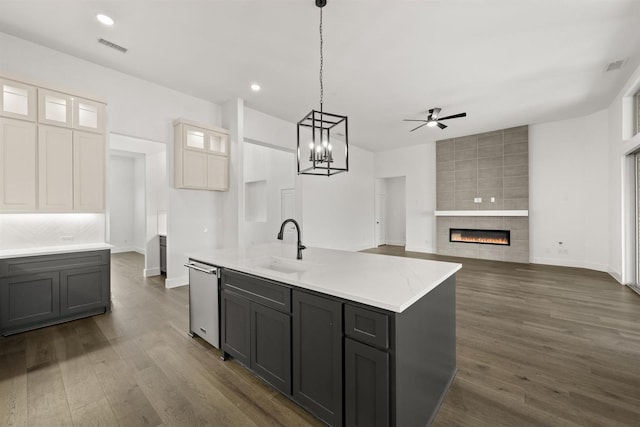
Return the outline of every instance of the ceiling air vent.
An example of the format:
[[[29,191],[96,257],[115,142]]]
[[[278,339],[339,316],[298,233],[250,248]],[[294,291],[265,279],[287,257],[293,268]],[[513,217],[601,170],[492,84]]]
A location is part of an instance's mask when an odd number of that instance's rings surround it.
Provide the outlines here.
[[[119,45],[102,38],[98,39],[98,42],[108,47],[112,48],[121,52],[121,53],[125,53],[129,50],[128,49]]]
[[[608,64],[605,70],[605,72],[614,71],[619,69],[623,67],[626,61],[626,59],[622,60],[619,60],[612,62]]]

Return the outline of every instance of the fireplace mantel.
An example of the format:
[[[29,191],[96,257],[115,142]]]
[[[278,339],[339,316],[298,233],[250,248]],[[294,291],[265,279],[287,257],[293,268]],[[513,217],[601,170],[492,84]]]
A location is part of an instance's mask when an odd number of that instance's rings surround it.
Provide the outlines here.
[[[528,217],[528,210],[458,210],[440,211],[436,210],[434,213],[435,216],[455,216],[478,217]]]

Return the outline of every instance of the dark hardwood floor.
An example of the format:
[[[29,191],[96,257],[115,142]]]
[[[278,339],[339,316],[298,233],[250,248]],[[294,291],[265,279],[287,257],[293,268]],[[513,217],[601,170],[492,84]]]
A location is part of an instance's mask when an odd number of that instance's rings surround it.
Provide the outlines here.
[[[503,426],[547,425],[552,426],[640,426],[640,296],[603,273],[580,269],[474,260],[406,252],[400,247],[384,246],[367,252],[461,262],[464,268],[457,274],[457,309],[458,373],[433,425]],[[221,362],[218,351],[200,339],[188,337],[188,288],[165,289],[160,278],[141,278],[143,256],[134,253],[112,254],[112,290],[113,312],[0,339],[0,425],[51,426],[117,425],[314,426],[321,423],[233,361]]]

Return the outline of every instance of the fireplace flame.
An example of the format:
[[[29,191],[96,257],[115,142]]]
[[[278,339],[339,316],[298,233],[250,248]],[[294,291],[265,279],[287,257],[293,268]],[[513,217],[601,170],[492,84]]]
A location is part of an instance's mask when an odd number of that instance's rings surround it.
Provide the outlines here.
[[[509,245],[509,240],[507,236],[494,236],[486,235],[484,236],[480,235],[466,234],[462,232],[452,230],[450,236],[450,241],[453,242],[476,243],[484,244],[505,245]]]

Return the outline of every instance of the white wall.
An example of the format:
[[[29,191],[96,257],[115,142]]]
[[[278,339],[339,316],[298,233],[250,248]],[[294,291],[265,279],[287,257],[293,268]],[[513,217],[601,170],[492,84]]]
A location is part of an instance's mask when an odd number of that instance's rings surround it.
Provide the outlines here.
[[[349,150],[349,172],[337,174],[330,177],[305,175],[299,176],[303,200],[302,212],[303,216],[304,243],[309,246],[346,250],[359,250],[374,247],[374,156],[372,152],[350,145]]]
[[[122,252],[134,250],[134,202],[135,198],[134,193],[134,156],[111,154],[109,158],[109,199],[110,237],[109,241],[114,247],[112,252]]]
[[[534,263],[581,267],[604,271],[608,271],[609,243],[608,221],[609,214],[607,157],[608,153],[607,131],[608,127],[608,115],[606,110],[591,115],[572,119],[529,126],[529,178],[530,261]]]
[[[165,143],[168,149],[168,177],[173,175],[173,120],[182,117],[204,124],[221,126],[221,109],[218,105],[158,85],[0,32],[0,73],[11,77],[25,79],[37,84],[82,95],[99,97],[107,102],[107,131]],[[223,198],[214,192],[181,190],[170,188],[168,196],[167,232],[173,236],[167,246],[168,256],[167,286],[185,285],[188,280],[187,270],[182,266],[187,258],[186,253],[220,245],[225,231],[224,220],[215,217],[224,213]],[[104,233],[97,241],[105,241]]]
[[[244,143],[244,152],[245,211],[243,216],[245,231],[245,244],[251,245],[270,242],[274,243],[281,223],[281,189],[295,188],[295,155],[291,152],[251,143]],[[257,191],[249,192],[247,183],[255,183],[248,185],[253,185]],[[259,206],[261,212],[255,212]],[[249,212],[253,206],[254,212]]]
[[[166,215],[168,200],[168,188],[166,168],[166,151],[154,153],[146,154],[146,233],[145,237],[146,245],[146,252],[144,276],[160,275],[160,264],[159,241],[158,234],[162,233],[166,233]]]
[[[426,144],[412,147],[375,153],[375,178],[405,177],[405,184],[406,250],[411,251],[431,253],[435,253],[435,219],[434,214],[436,203],[436,162],[435,143],[431,142]]]
[[[405,192],[406,186],[405,177],[385,178],[386,200],[385,225],[385,239],[387,244],[402,246],[406,245],[406,197]]]

